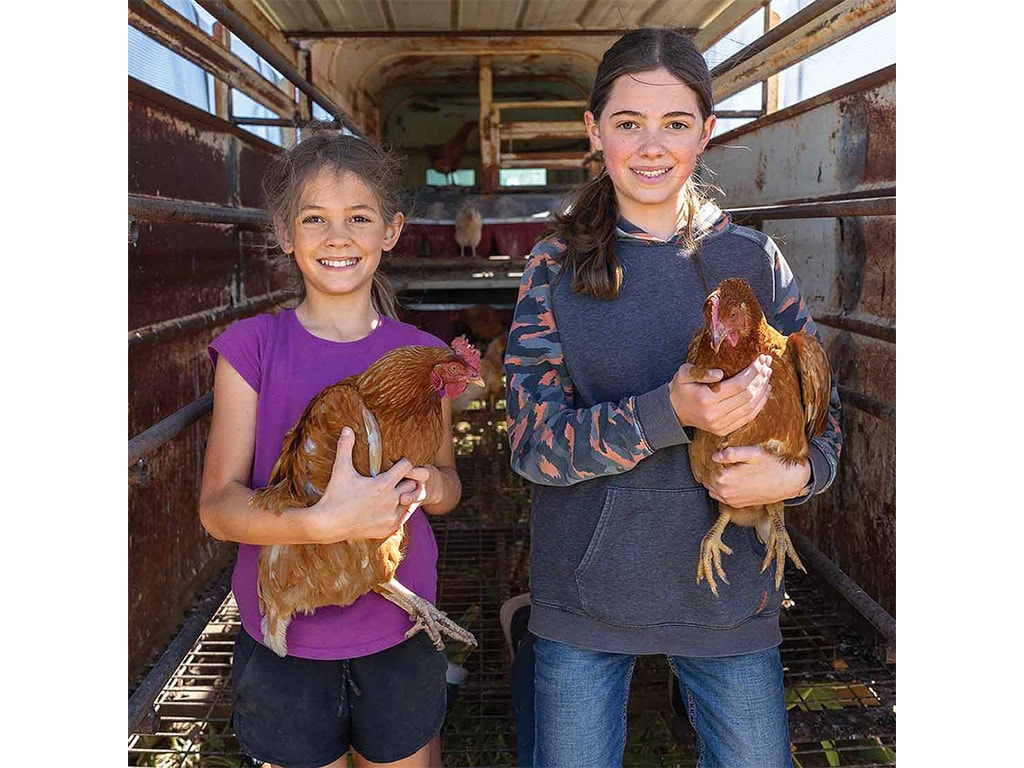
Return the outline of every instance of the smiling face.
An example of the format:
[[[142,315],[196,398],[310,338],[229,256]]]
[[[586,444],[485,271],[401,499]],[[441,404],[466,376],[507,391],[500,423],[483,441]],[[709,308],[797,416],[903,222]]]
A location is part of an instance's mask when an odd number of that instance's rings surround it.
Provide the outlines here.
[[[685,198],[684,185],[694,169],[697,159],[709,141],[715,124],[715,116],[702,119],[698,96],[694,90],[663,68],[617,77],[599,116],[587,111],[584,116],[592,148],[603,151],[607,171],[614,187],[620,213],[633,223],[656,235],[666,236],[675,232],[681,222]]]
[[[392,249],[401,232],[404,217],[399,212],[391,222],[383,217],[378,198],[356,174],[323,169],[305,185],[296,215],[286,236],[282,238],[282,247],[285,253],[293,254],[304,279],[307,292],[330,296],[350,295],[371,289],[373,275],[380,262],[382,251]]]

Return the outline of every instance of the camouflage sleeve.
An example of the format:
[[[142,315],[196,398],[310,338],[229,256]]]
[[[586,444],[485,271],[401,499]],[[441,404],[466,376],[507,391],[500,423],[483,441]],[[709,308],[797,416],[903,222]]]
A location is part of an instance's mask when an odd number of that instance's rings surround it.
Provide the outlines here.
[[[773,259],[774,287],[775,300],[770,324],[783,334],[801,331],[811,334],[820,339],[820,335],[801,295],[792,271],[774,242],[769,239],[767,248]],[[832,384],[825,432],[811,440],[811,455],[812,474],[810,491],[786,502],[789,507],[806,502],[810,497],[827,489],[835,479],[842,446],[842,436],[840,424],[841,407],[836,379],[833,371]]]
[[[524,270],[505,355],[507,420],[512,469],[532,482],[545,485],[567,486],[592,478],[625,472],[653,452],[641,428],[634,396],[618,402],[604,402],[589,408],[573,408],[574,385],[566,367],[560,338],[552,309],[550,285],[560,266],[551,258],[559,247],[557,241],[546,240],[538,244]]]

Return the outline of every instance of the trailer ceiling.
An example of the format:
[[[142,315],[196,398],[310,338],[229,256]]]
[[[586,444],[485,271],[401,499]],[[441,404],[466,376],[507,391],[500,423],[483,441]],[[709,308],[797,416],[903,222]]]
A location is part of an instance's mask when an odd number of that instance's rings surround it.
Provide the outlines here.
[[[513,0],[509,2],[474,0],[323,0],[316,2],[297,2],[293,0],[256,0],[256,4],[287,37],[350,36],[354,35],[403,36],[411,33],[462,34],[606,34],[617,35],[627,28],[645,26],[668,26],[685,30],[692,34],[715,29],[726,31],[763,4],[757,0],[618,0],[614,3],[595,0]]]

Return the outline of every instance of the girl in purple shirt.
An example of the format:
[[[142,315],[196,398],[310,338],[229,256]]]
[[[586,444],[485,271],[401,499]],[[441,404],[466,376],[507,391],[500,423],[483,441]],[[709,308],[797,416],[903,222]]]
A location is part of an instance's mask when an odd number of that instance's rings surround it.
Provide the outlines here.
[[[256,582],[258,552],[262,545],[326,543],[348,539],[383,538],[405,523],[409,526],[409,546],[396,575],[404,585],[431,602],[435,601],[437,548],[425,514],[445,514],[455,507],[462,493],[452,443],[444,440],[433,465],[416,467],[404,459],[373,479],[356,474],[350,460],[355,437],[347,429],[340,438],[332,478],[318,503],[277,514],[248,505],[253,489],[265,486],[286,434],[312,397],[328,385],[362,371],[391,348],[410,344],[446,346],[442,340],[395,319],[395,301],[377,270],[382,252],[395,246],[405,219],[397,207],[398,164],[379,148],[357,137],[315,132],[275,159],[263,182],[278,244],[294,258],[302,277],[303,296],[296,308],[236,321],[209,345],[215,368],[214,407],[205,460],[200,505],[201,522],[213,537],[240,544],[231,585],[243,620],[233,658],[233,724],[241,747],[251,757],[284,768],[342,767],[351,751],[355,765],[439,766],[439,731],[445,715],[446,659],[421,632],[405,640],[411,621],[404,611],[373,592],[346,607],[328,606],[293,618],[287,633],[288,655],[282,659],[262,644]],[[450,431],[450,403],[442,399],[445,424]]]

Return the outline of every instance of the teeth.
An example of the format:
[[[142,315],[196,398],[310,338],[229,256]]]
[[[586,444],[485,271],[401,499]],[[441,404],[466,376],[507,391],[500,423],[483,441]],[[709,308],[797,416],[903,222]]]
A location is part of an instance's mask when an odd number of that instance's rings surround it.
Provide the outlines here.
[[[663,175],[667,173],[670,169],[666,168],[658,171],[645,171],[637,169],[634,169],[635,172],[648,178],[655,178]]]
[[[333,267],[337,268],[350,266],[358,263],[358,259],[351,259],[336,260],[322,259],[318,259],[319,262],[329,267]]]

